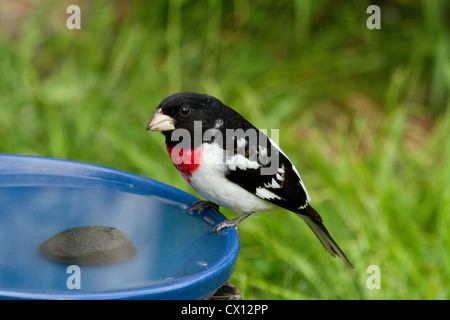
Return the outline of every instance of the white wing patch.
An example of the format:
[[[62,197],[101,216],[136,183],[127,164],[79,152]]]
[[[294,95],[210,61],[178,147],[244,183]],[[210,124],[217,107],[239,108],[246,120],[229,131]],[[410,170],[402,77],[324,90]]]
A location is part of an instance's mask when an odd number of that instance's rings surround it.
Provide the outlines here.
[[[262,187],[258,187],[257,189],[256,187],[256,195],[263,199],[268,199],[266,200],[274,199],[283,200],[281,197],[268,190],[267,189]]]
[[[284,168],[284,164],[281,164],[281,167],[277,169],[277,175],[276,173],[277,179],[278,179],[283,181],[284,179],[285,172]]]
[[[247,143],[245,139],[241,138],[237,140],[237,147],[238,149],[242,149],[243,150],[246,146]],[[235,139],[235,137],[232,138]]]
[[[216,120],[215,124],[214,129],[218,129],[223,126],[223,122],[224,124],[223,120],[219,119],[217,120]]]
[[[236,168],[238,168],[242,170],[251,169],[258,169],[260,166],[257,162],[249,160],[245,156],[238,154],[231,157],[226,160],[226,164],[228,165],[231,170],[236,170]]]
[[[263,164],[268,164],[269,160],[267,153],[267,148],[260,146],[258,146],[258,154],[259,162]]]
[[[264,183],[264,187],[269,188],[276,189],[280,189],[281,187],[281,186],[273,177],[272,180],[270,183]]]
[[[253,161],[245,157],[243,153],[244,153],[246,145],[246,140],[241,138],[237,140],[237,148],[238,152],[235,154],[230,155],[230,154],[227,155],[226,162],[230,170],[236,171],[238,169],[242,170],[253,169],[257,169],[261,166],[255,161]],[[235,139],[235,137],[232,138]]]
[[[299,207],[299,209],[304,209],[308,205],[311,200],[306,188],[295,166],[291,162],[292,168],[297,175],[299,179],[299,182],[305,192],[307,198],[305,204]],[[273,146],[278,149],[279,152],[284,155],[289,162],[290,162],[289,158],[285,155],[285,154],[275,142],[270,138],[269,139],[270,141]],[[283,178],[284,176],[285,171],[284,168],[278,168],[278,174],[279,172]]]
[[[241,170],[252,169],[257,169],[261,166],[255,161],[253,161],[240,154],[236,154],[226,159],[226,164],[228,165],[230,169],[234,171],[238,168]]]
[[[263,165],[267,164],[268,160],[267,152],[267,148],[258,145],[258,153],[251,153],[255,151],[250,149],[250,156],[244,156],[245,150],[246,152],[247,140],[240,138],[242,139],[237,139],[237,153],[228,156],[226,162],[230,169],[234,171],[238,168],[242,170],[251,169],[258,169]],[[282,181],[279,177],[278,180]],[[276,181],[274,185],[277,185]],[[232,138],[235,139],[235,137]]]
[[[305,209],[309,204],[308,200],[306,200],[305,204],[297,208],[300,209]]]

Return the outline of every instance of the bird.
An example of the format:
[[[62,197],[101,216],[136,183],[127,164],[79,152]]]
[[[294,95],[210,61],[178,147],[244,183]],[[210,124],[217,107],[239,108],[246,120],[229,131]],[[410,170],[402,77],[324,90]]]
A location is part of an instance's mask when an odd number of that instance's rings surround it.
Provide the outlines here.
[[[213,231],[218,231],[230,227],[235,227],[250,215],[274,210],[280,207],[293,212],[304,220],[324,247],[333,257],[338,256],[349,268],[354,269],[351,263],[327,230],[320,215],[311,205],[311,199],[297,169],[275,141],[254,126],[236,111],[213,96],[191,92],[178,92],[170,95],[160,102],[146,128],[149,131],[160,131],[165,137],[166,147],[173,164],[187,183],[206,200],[196,201],[188,212],[201,211],[208,207],[218,208],[222,207],[240,214],[237,218],[223,221],[215,226]]]

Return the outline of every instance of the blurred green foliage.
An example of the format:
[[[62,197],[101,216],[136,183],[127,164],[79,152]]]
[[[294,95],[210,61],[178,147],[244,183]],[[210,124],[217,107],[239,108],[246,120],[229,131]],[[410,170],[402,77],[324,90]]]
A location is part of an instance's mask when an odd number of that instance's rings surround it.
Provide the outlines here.
[[[280,128],[280,144],[299,169],[317,210],[321,213],[329,230],[357,269],[351,272],[342,262],[330,257],[300,219],[282,210],[245,221],[240,227],[242,248],[236,270],[230,281],[240,289],[244,299],[448,299],[450,284],[449,226],[450,198],[450,114],[449,107],[450,71],[449,2],[445,0],[397,1],[270,0],[150,1],[1,1],[0,9],[0,152],[37,155],[84,161],[129,171],[156,179],[192,193],[169,161],[161,134],[145,132],[145,126],[159,102],[169,94],[180,91],[194,91],[214,95],[237,110],[259,128]],[[71,4],[78,4],[82,10],[81,30],[66,29],[66,7]],[[381,8],[381,30],[368,30],[366,7],[375,3]],[[381,271],[381,289],[368,290],[366,268],[377,264]],[[230,218],[236,214],[222,210]]]

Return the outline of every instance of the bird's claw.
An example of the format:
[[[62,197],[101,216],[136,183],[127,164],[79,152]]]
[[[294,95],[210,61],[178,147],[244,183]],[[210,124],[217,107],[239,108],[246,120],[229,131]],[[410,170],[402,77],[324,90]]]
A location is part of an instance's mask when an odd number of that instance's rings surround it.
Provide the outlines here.
[[[218,232],[223,229],[230,227],[234,227],[238,232],[238,227],[236,221],[232,220],[226,220],[222,222],[211,228],[211,233]]]
[[[205,209],[209,208],[212,208],[218,211],[219,210],[219,206],[216,204],[210,201],[206,201],[200,200],[195,202],[194,202],[192,206],[187,212],[189,214],[193,214],[196,210],[200,215]]]
[[[238,225],[241,222],[253,213],[254,212],[247,212],[236,218],[231,220],[226,220],[218,224],[212,228],[213,231],[211,232],[217,232],[225,228],[232,227],[234,227],[239,234]]]

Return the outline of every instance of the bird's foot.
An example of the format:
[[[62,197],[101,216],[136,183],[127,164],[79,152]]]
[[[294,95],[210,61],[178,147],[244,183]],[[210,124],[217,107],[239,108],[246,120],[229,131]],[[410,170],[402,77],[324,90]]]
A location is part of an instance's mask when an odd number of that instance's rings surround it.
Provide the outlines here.
[[[198,214],[201,214],[204,210],[208,208],[212,208],[218,211],[219,210],[219,206],[216,204],[210,201],[206,201],[200,200],[195,202],[194,202],[192,206],[187,212],[188,214],[192,214],[196,211],[198,211]]]
[[[236,219],[231,219],[233,220],[226,220],[222,222],[211,228],[211,233],[217,232],[221,230],[230,227],[234,227],[237,231],[237,227],[238,223],[235,222]]]
[[[246,218],[252,214],[254,212],[249,212],[251,213],[246,213],[234,219],[230,220],[226,220],[218,224],[214,227],[212,228],[212,232],[217,232],[225,228],[232,227],[234,227],[237,231],[238,229],[237,227],[240,222],[241,222]]]

